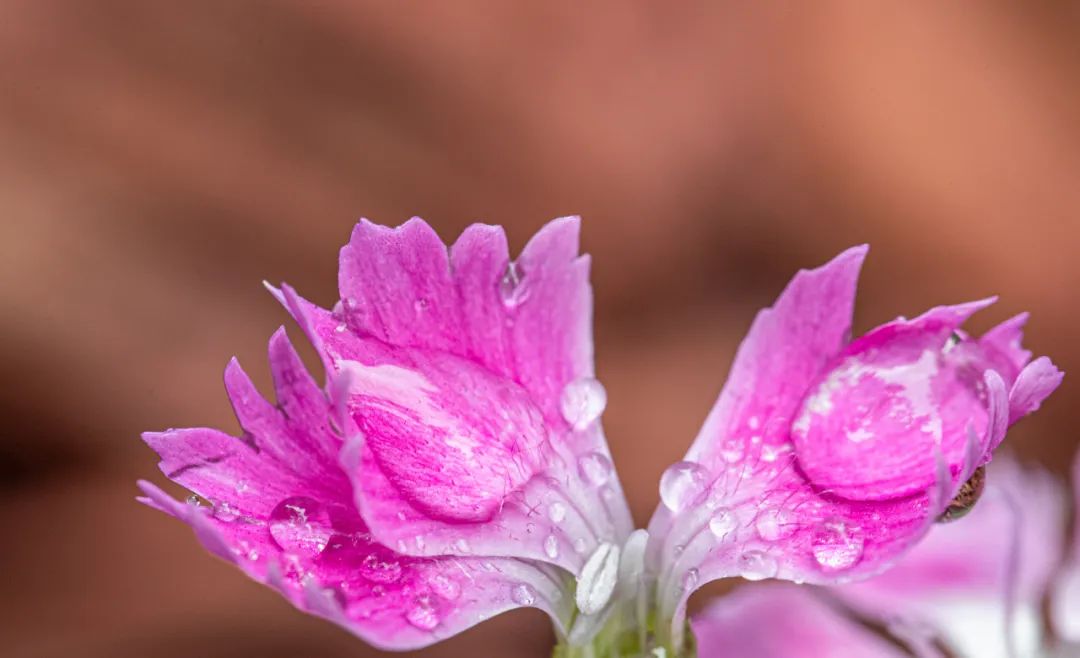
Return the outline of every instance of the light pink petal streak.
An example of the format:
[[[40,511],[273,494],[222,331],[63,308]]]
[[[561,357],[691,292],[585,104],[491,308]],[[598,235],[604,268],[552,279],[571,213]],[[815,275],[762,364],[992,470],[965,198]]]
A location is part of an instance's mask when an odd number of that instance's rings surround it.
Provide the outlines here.
[[[697,655],[701,658],[901,658],[908,654],[882,637],[846,616],[842,612],[814,594],[812,590],[784,584],[741,587],[733,593],[718,599],[692,620],[691,625],[697,641]]]

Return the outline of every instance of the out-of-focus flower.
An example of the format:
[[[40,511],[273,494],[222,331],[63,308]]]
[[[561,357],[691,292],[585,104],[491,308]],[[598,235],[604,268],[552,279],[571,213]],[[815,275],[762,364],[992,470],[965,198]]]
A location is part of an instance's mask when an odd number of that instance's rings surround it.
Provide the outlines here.
[[[737,354],[728,382],[685,459],[666,470],[660,484],[662,503],[650,521],[647,567],[657,573],[656,594],[662,645],[681,647],[686,599],[700,584],[723,577],[778,578],[803,583],[839,583],[873,575],[888,567],[917,542],[990,458],[1011,423],[1033,410],[1059,385],[1062,375],[1046,357],[1033,361],[1020,344],[1024,315],[1007,321],[976,340],[959,330],[962,322],[994,300],[933,308],[912,321],[900,318],[849,340],[857,277],[867,249],[857,246],[822,267],[798,273],[771,308],[760,312]]]
[[[578,219],[568,217],[545,226],[512,263],[501,228],[474,224],[449,248],[418,218],[392,229],[362,221],[340,254],[339,302],[329,311],[300,298],[290,287],[270,288],[314,345],[327,374],[325,387],[312,380],[281,329],[269,343],[276,404],[266,401],[235,362],[226,369],[225,385],[244,433],[239,438],[205,428],[145,434],[167,476],[196,493],[186,504],[143,481],[144,502],[188,522],[208,549],[279,591],[301,609],[330,619],[377,646],[395,650],[425,646],[512,607],[535,606],[550,614],[560,639],[558,656],[684,655],[685,600],[699,584],[725,575],[833,584],[879,572],[906,552],[948,508],[956,516],[977,498],[976,477],[1012,421],[1033,410],[1060,382],[1060,374],[1046,358],[1031,362],[1020,346],[1020,317],[975,340],[958,331],[965,318],[989,302],[937,308],[912,321],[896,320],[851,343],[847,339],[857,273],[866,249],[853,248],[822,268],[798,274],[773,308],[761,312],[737,357],[731,378],[686,460],[667,470],[660,485],[662,503],[647,531],[634,529],[599,423],[607,398],[593,371],[588,257],[578,255]]]
[[[1007,459],[993,463],[985,497],[962,524],[940,524],[888,572],[865,581],[822,589],[764,585],[747,587],[716,601],[692,621],[700,658],[797,658],[801,656],[897,656],[993,658],[1061,657],[1080,654],[1079,639],[1061,622],[1080,615],[1080,602],[1062,586],[1061,572],[1076,567],[1063,565],[1067,520],[1065,495],[1059,483],[1044,471],[1023,468]],[[756,611],[770,623],[758,625],[749,623]],[[1046,604],[1059,614],[1047,619]],[[1074,490],[1080,490],[1080,480],[1074,482]]]

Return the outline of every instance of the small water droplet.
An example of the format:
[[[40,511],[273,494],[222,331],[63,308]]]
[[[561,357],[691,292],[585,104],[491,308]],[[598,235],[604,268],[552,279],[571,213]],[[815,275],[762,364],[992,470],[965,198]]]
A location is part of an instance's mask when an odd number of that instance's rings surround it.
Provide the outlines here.
[[[347,327],[345,323],[339,323],[335,328],[335,332],[339,333],[343,333],[346,331]]]
[[[573,547],[576,553],[580,554],[584,554],[587,548],[587,543],[585,539],[580,537],[576,537],[573,542]]]
[[[371,553],[362,560],[360,569],[361,575],[369,581],[387,584],[395,582],[400,579],[402,572],[402,568],[399,562],[387,556],[380,556],[375,553]]]
[[[509,308],[513,308],[519,305],[527,299],[528,295],[527,287],[523,281],[524,273],[516,263],[510,262],[499,282],[499,295],[504,305]]]
[[[659,490],[662,503],[672,511],[678,513],[690,506],[703,492],[706,485],[707,473],[701,465],[694,462],[684,461],[674,464],[664,471],[661,477]]]
[[[246,480],[241,480],[236,482],[235,489],[237,494],[242,494],[246,492],[250,489],[250,486]]]
[[[559,547],[557,538],[552,533],[545,538],[543,546],[545,554],[551,559],[557,558],[559,553]]]
[[[736,516],[731,510],[724,508],[719,508],[709,520],[709,527],[711,532],[718,538],[723,538],[736,528],[737,524],[737,520]]]
[[[328,513],[318,501],[304,496],[298,496],[282,500],[270,514],[269,521],[270,534],[279,547],[286,552],[309,557],[313,557],[321,553],[326,546],[332,533],[332,529]]]
[[[563,503],[556,501],[549,506],[548,511],[549,517],[552,522],[557,524],[562,522],[565,518],[567,513],[567,508]]]
[[[429,584],[432,590],[441,597],[448,600],[455,600],[460,596],[461,588],[459,584],[453,579],[444,574],[436,574],[430,579]]]
[[[534,604],[536,600],[536,593],[534,589],[527,584],[519,584],[512,588],[512,600],[519,605],[525,606],[529,606]]]
[[[584,480],[591,485],[599,487],[607,483],[611,477],[613,468],[610,460],[604,454],[597,452],[584,454],[579,460],[579,470]]]
[[[417,313],[421,313],[427,310],[430,304],[428,300],[424,298],[418,298],[414,303],[414,309]]]
[[[776,575],[778,568],[776,561],[772,557],[761,551],[757,550],[748,550],[739,556],[738,561],[742,577],[747,580],[755,581],[770,578]]]
[[[720,450],[721,457],[728,463],[735,463],[743,458],[745,451],[744,440],[737,438],[729,438],[722,442]]]
[[[812,542],[812,551],[815,559],[824,570],[831,571],[845,570],[855,565],[862,557],[864,545],[864,541],[861,531],[856,527],[849,526],[842,520],[834,519],[825,522],[815,530]]]
[[[465,538],[460,538],[455,541],[454,546],[458,552],[463,554],[467,554],[471,552],[471,547]]]
[[[697,568],[691,568],[683,575],[682,584],[684,590],[693,590],[698,584],[700,576]]]
[[[209,503],[196,494],[192,494],[187,497],[186,502],[189,505],[195,507],[208,507]]]
[[[576,431],[583,431],[595,422],[601,415],[606,407],[607,399],[606,391],[600,382],[593,378],[583,378],[571,382],[563,389],[560,400],[560,406],[563,417]]]
[[[773,541],[790,536],[796,529],[793,516],[786,510],[775,508],[771,508],[761,511],[755,520],[755,527],[759,536],[765,541]]]
[[[440,622],[438,615],[432,602],[428,596],[420,596],[413,607],[406,613],[406,618],[409,623],[421,630],[430,631],[434,629]]]
[[[226,522],[231,522],[237,519],[239,515],[239,511],[234,507],[228,503],[223,501],[215,506],[214,511],[214,516],[219,520]]]
[[[789,443],[784,443],[779,445],[773,445],[771,444],[763,446],[761,450],[761,457],[764,462],[774,462],[782,455],[792,450],[792,445]]]

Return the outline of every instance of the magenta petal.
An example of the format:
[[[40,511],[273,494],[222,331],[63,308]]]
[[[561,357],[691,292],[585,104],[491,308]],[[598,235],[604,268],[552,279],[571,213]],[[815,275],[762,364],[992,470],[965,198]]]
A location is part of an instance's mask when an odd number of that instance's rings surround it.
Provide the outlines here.
[[[989,330],[978,340],[981,344],[991,347],[1010,363],[1014,372],[1019,372],[1027,365],[1031,358],[1032,353],[1022,347],[1023,333],[1023,328],[1029,318],[1029,313],[1023,312]]]
[[[841,613],[838,609],[805,588],[777,584],[741,588],[733,593],[716,600],[692,620],[691,625],[697,641],[697,655],[701,658],[819,658],[830,656],[849,656],[863,658],[902,658],[908,654]]]
[[[1010,422],[1016,422],[1020,418],[1037,410],[1041,404],[1062,382],[1064,375],[1046,356],[1036,359],[1023,368],[1012,387],[1010,394]]]
[[[526,605],[548,611],[558,628],[566,630],[572,602],[565,592],[567,573],[517,560],[494,558],[417,558],[399,554],[376,541],[354,507],[352,483],[337,461],[343,441],[331,426],[331,404],[302,365],[283,331],[271,339],[270,355],[277,405],[266,401],[235,362],[227,368],[226,385],[245,434],[241,439],[210,429],[184,429],[143,435],[146,441],[162,456],[161,469],[171,478],[198,494],[188,504],[177,502],[152,484],[139,483],[145,495],[140,500],[191,525],[206,549],[240,567],[249,576],[276,589],[300,609],[330,619],[377,646],[396,650],[425,646],[505,610]]]
[[[341,305],[330,313],[301,299],[287,286],[275,292],[309,335],[326,363],[344,431],[353,436],[342,462],[354,483],[357,507],[379,541],[412,555],[495,555],[545,560],[576,572],[599,543],[616,541],[630,532],[631,524],[597,419],[603,407],[602,388],[592,377],[591,302],[587,258],[578,256],[578,219],[568,217],[545,226],[528,244],[515,264],[510,262],[502,229],[477,224],[467,229],[448,252],[428,225],[417,218],[394,230],[363,221],[342,253]],[[594,464],[605,466],[598,476]]]

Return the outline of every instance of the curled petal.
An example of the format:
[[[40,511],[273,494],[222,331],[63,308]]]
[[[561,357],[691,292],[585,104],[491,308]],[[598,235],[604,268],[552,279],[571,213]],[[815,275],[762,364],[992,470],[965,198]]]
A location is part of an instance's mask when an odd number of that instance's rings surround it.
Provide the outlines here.
[[[1051,361],[1047,356],[1038,358],[1023,368],[1012,387],[1010,394],[1010,422],[1016,422],[1020,418],[1037,410],[1041,404],[1062,382],[1064,375]]]
[[[329,619],[377,646],[395,650],[421,647],[458,632],[490,616],[515,607],[535,607],[546,611],[564,633],[572,615],[571,576],[562,570],[513,559],[478,557],[416,557],[403,555],[376,540],[355,508],[351,480],[337,463],[343,440],[333,429],[333,412],[328,397],[316,386],[282,331],[271,340],[270,355],[277,405],[265,400],[235,362],[226,370],[227,387],[245,434],[242,439],[209,429],[184,429],[143,435],[147,442],[162,456],[161,467],[167,476],[195,492],[189,503],[180,503],[152,484],[141,481],[142,501],[189,524],[209,551],[242,569],[248,576],[275,589],[300,609]]]
[[[862,658],[902,658],[910,654],[880,634],[865,627],[806,588],[777,584],[741,588],[734,593],[718,599],[692,620],[691,624],[697,643],[697,655],[701,658],[749,657],[760,658],[819,658],[825,656],[858,656]]]

